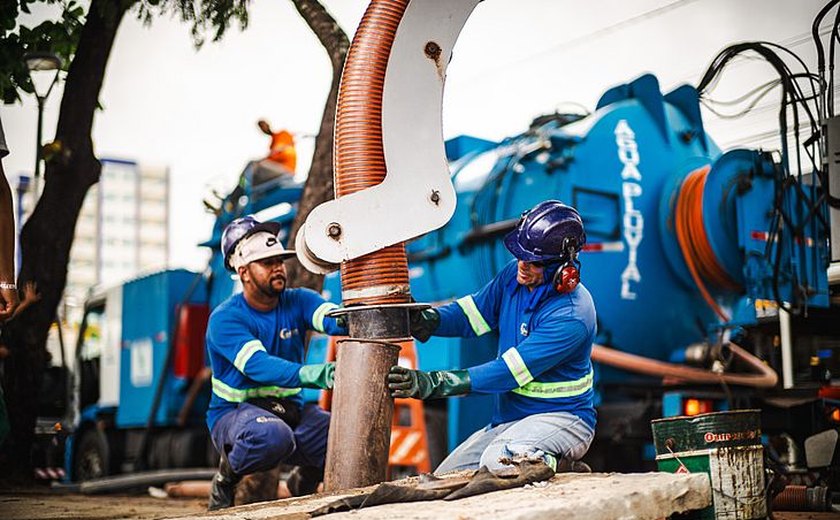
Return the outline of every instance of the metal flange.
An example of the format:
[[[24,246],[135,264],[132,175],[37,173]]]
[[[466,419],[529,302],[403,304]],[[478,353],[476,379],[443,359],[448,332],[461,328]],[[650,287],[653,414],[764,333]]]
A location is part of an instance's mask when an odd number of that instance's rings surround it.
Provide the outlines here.
[[[361,305],[335,309],[326,314],[330,317],[346,316],[351,339],[362,339],[381,340],[386,339],[397,342],[411,339],[410,326],[410,311],[428,309],[431,305],[424,303],[411,303],[368,305]]]

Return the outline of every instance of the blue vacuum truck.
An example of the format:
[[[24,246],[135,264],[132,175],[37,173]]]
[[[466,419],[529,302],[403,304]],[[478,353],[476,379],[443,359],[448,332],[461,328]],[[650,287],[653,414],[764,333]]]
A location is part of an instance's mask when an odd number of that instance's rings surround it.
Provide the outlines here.
[[[582,279],[594,297],[598,313],[598,345],[593,353],[599,417],[596,440],[586,459],[595,470],[624,471],[654,469],[650,421],[655,418],[748,408],[761,410],[762,436],[770,467],[792,482],[840,491],[838,435],[840,428],[840,232],[840,118],[805,98],[789,70],[778,66],[785,106],[809,104],[796,122],[781,111],[781,150],[720,149],[704,127],[699,101],[732,57],[750,51],[777,63],[765,44],[740,44],[724,50],[697,87],[685,85],[663,94],[657,79],[649,74],[606,91],[590,114],[553,113],[536,119],[527,131],[497,143],[464,135],[444,143],[458,204],[447,225],[407,243],[412,296],[418,301],[442,303],[479,289],[512,258],[500,242],[525,210],[546,199],[559,199],[577,208],[585,223],[587,242],[581,255]],[[209,311],[236,290],[217,250],[221,231],[233,219],[249,213],[290,226],[302,188],[287,177],[255,180],[256,162],[247,168],[237,189],[222,200],[212,235],[205,245],[214,251],[206,273],[168,271],[134,280],[90,300],[80,335],[74,380],[63,418],[48,435],[70,481],[101,477],[128,470],[214,465],[202,418],[209,393],[203,354],[204,324]],[[433,464],[490,417],[489,398],[474,396],[426,404]],[[436,338],[417,346],[421,370],[460,368],[495,356],[495,339],[488,335],[475,339]],[[341,304],[339,273],[326,276],[324,294]],[[314,363],[323,359],[327,337],[314,336],[307,355]]]
[[[407,245],[413,297],[420,301],[444,302],[482,287],[511,259],[500,239],[516,224],[522,211],[547,198],[560,199],[579,209],[588,238],[581,255],[582,279],[594,297],[598,314],[598,336],[594,353],[599,420],[595,441],[587,459],[595,469],[619,471],[654,469],[649,422],[654,418],[747,408],[761,409],[768,452],[782,467],[807,472],[808,446],[836,445],[840,388],[831,378],[839,368],[840,270],[831,264],[831,247],[840,237],[840,218],[828,202],[825,179],[819,172],[792,173],[773,151],[738,149],[722,152],[703,128],[697,89],[685,86],[663,94],[655,77],[647,75],[605,92],[592,115],[551,114],[536,120],[528,132],[496,144],[464,136],[446,143],[459,203],[450,224]],[[495,355],[495,341],[434,338],[420,348],[421,363],[436,360],[433,370],[485,360]],[[487,417],[476,417],[482,397],[470,397],[448,402],[451,449]],[[831,461],[821,460],[823,470],[834,472]]]

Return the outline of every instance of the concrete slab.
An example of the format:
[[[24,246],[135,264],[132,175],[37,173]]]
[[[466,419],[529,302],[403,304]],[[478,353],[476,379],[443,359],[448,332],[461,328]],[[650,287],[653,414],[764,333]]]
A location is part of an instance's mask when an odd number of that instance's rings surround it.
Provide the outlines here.
[[[500,518],[507,520],[537,520],[553,518],[568,520],[653,520],[665,518],[672,514],[702,508],[711,504],[711,491],[708,476],[704,474],[678,474],[656,473],[630,474],[567,474],[558,474],[550,481],[517,489],[496,492],[455,501],[433,501],[383,505],[351,512],[337,513],[321,517],[327,520],[454,519],[458,520]],[[365,490],[355,490],[349,494],[321,495],[241,506],[220,512],[178,518],[194,520],[302,520],[308,518],[308,512],[339,498],[365,492]]]

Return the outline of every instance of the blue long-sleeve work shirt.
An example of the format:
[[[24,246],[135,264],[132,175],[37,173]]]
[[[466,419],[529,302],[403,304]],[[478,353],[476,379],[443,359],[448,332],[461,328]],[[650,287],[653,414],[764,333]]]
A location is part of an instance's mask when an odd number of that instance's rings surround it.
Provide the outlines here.
[[[326,317],[326,313],[338,306],[333,303],[327,302],[317,293],[309,289],[300,288],[284,290],[275,309],[265,312],[251,308],[241,293],[233,296],[217,307],[210,316],[206,337],[206,349],[212,371],[212,395],[207,414],[207,424],[211,431],[217,419],[249,398],[267,396],[288,397],[301,405],[299,371],[303,364],[305,334],[309,330],[335,335],[346,335],[346,329],[339,327],[334,318]]]
[[[548,281],[531,290],[517,283],[517,262],[512,260],[490,283],[477,292],[438,308],[442,320],[434,335],[454,337],[476,337],[495,330],[499,333],[498,351],[496,360],[468,368],[473,392],[495,395],[495,409],[491,421],[493,425],[514,421],[533,414],[562,411],[573,413],[594,428],[596,417],[593,401],[593,373],[590,357],[596,330],[596,315],[592,297],[582,283],[566,295],[557,293]]]

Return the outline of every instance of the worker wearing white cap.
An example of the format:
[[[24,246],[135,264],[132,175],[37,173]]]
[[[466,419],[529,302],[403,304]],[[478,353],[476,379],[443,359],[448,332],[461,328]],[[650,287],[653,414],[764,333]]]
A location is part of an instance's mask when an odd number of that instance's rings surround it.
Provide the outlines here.
[[[222,237],[222,248],[226,267],[238,273],[244,292],[233,296],[216,308],[210,317],[207,333],[207,350],[212,371],[212,396],[206,419],[214,444],[222,456],[219,472],[214,477],[209,506],[211,510],[232,506],[236,485],[243,475],[272,468],[281,462],[307,468],[307,480],[298,491],[312,492],[323,474],[329,419],[329,414],[312,403],[304,404],[300,394],[302,388],[332,388],[334,368],[333,363],[304,365],[304,341],[308,330],[331,334],[346,334],[346,330],[325,314],[338,306],[324,300],[317,292],[304,288],[288,289],[284,261],[295,254],[285,249],[277,236],[281,227],[275,223],[260,223],[250,216],[236,220],[227,226]]]

